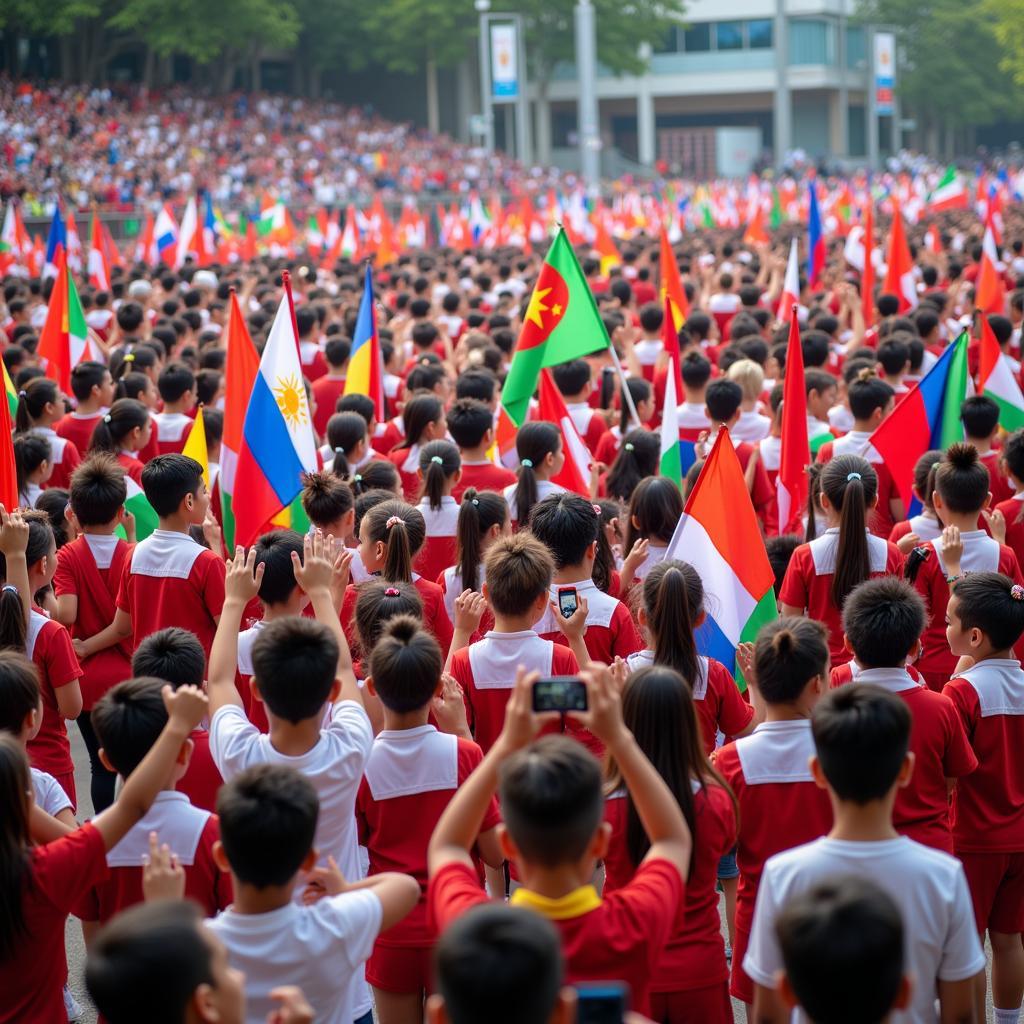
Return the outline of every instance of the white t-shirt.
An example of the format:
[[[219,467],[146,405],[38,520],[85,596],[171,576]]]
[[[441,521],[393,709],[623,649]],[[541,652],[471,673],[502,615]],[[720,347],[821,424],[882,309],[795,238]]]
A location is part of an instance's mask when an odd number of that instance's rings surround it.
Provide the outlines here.
[[[364,767],[373,743],[372,729],[364,708],[352,701],[341,701],[333,706],[329,723],[322,729],[319,742],[303,756],[286,756],[273,749],[269,735],[263,734],[247,719],[241,705],[227,705],[217,710],[210,723],[210,748],[214,761],[226,781],[252,766],[260,764],[286,765],[296,769],[312,782],[318,793],[320,810],[315,842],[322,865],[332,855],[347,880],[364,876],[360,864],[354,806]],[[356,1019],[371,1008],[370,996],[360,967],[353,978],[351,987],[350,1020]],[[301,903],[301,887],[296,887],[295,901]]]
[[[906,949],[904,970],[914,978],[910,1008],[891,1015],[892,1024],[937,1024],[937,979],[953,982],[972,977],[985,967],[986,960],[978,938],[966,879],[960,862],[950,855],[922,845],[906,837],[877,842],[852,842],[825,837],[771,857],[766,863],[758,892],[749,946],[742,967],[753,981],[765,987],[775,987],[776,973],[784,967],[774,928],[778,913],[791,897],[805,892],[821,881],[848,876],[870,879],[890,895],[900,909],[905,929]],[[800,1014],[794,1014],[793,1021],[806,1019]]]
[[[48,814],[55,816],[65,809],[73,810],[72,805],[66,793],[52,775],[32,767],[30,771],[36,805]]]
[[[309,907],[290,905],[264,914],[242,915],[229,909],[207,923],[226,945],[230,964],[246,974],[246,1024],[263,1024],[275,1007],[268,994],[281,985],[298,985],[313,1008],[317,1024],[351,1024],[355,1018],[349,1002],[349,986],[345,979],[362,975],[362,965],[370,956],[383,919],[380,899],[370,890],[359,890],[323,899]]]

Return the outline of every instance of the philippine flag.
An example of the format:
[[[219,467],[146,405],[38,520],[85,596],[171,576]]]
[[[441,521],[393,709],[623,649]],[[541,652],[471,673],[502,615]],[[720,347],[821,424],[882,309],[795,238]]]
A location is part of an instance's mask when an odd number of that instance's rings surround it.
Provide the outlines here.
[[[816,182],[812,178],[809,189],[808,241],[809,245],[808,268],[808,286],[812,289],[817,288],[820,284],[825,265],[826,251],[816,190]]]
[[[250,545],[278,513],[289,506],[301,490],[303,474],[318,470],[317,450],[310,411],[301,370],[289,279],[285,277],[285,289],[253,385],[245,417],[234,486],[235,542],[245,546]]]

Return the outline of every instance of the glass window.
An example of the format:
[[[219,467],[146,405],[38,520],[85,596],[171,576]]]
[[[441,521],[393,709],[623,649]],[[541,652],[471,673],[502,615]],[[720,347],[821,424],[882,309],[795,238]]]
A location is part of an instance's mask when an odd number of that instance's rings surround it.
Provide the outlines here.
[[[769,19],[753,20],[747,22],[747,35],[749,49],[770,49],[773,45],[773,22]]]
[[[679,52],[679,31],[675,26],[668,30],[663,38],[652,45],[652,53],[672,53]]]
[[[834,25],[826,20],[798,19],[790,21],[790,65],[808,65],[829,64],[834,62]]]
[[[711,23],[696,23],[687,28],[684,33],[684,47],[686,52],[708,52],[711,48],[710,33]]]
[[[848,26],[846,34],[846,59],[848,68],[863,68],[866,61],[866,44],[864,28],[857,26]]]
[[[743,49],[744,45],[743,28],[743,23],[739,21],[715,22],[716,50],[734,50]]]

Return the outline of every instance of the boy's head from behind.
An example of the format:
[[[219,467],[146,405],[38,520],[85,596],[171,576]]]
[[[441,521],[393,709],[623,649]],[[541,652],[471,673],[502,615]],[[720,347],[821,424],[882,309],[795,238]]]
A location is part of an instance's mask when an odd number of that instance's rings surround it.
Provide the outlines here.
[[[175,689],[183,685],[202,686],[205,675],[205,652],[197,637],[189,631],[178,627],[167,627],[145,637],[136,649],[132,659],[132,672],[135,677],[153,677],[168,683]]]
[[[985,395],[972,395],[964,400],[961,405],[960,417],[963,423],[965,435],[968,440],[977,439],[981,441],[985,441],[992,437],[999,425],[1000,409],[998,405],[992,398]]]
[[[494,420],[492,410],[483,402],[473,398],[459,398],[451,406],[447,415],[448,430],[452,438],[460,449],[472,449],[482,444],[488,431],[493,430]]]
[[[556,567],[560,569],[582,563],[590,550],[597,542],[601,524],[601,517],[594,504],[578,495],[570,492],[561,492],[547,496],[532,507],[530,514],[530,532],[549,549]]]
[[[847,647],[863,668],[898,668],[904,665],[909,654],[915,652],[927,620],[923,599],[908,582],[897,577],[887,576],[865,581],[853,590],[844,602],[842,618]]]
[[[156,742],[168,721],[168,713],[161,693],[166,681],[152,677],[139,677],[124,681],[111,688],[92,709],[91,718],[101,749],[102,756],[109,766],[123,778],[127,778],[136,768]],[[188,763],[188,755],[183,758],[179,755],[179,778]]]
[[[437,641],[423,629],[422,623],[409,616],[398,616],[387,623],[382,634],[372,648],[369,667],[372,689],[387,709],[400,714],[421,710],[426,707],[437,690],[441,679],[443,660]]]
[[[281,529],[268,532],[259,537],[255,545],[256,556],[255,565],[264,565],[264,573],[258,593],[259,599],[266,605],[279,605],[289,601],[297,586],[292,559],[292,552],[303,558],[304,539],[297,531]]]
[[[487,904],[476,907],[454,921],[439,938],[434,951],[435,972],[439,991],[427,1000],[427,1024],[476,1024],[485,1020],[492,1024],[550,1024],[574,1020],[572,1001],[562,989],[564,966],[560,940],[553,924],[533,911],[502,904]]]
[[[881,1024],[893,1009],[906,1007],[910,984],[904,974],[904,927],[898,907],[886,893],[867,879],[848,877],[826,881],[793,898],[781,909],[775,927],[786,971],[780,985],[783,1000],[793,1006],[800,1005],[814,1024]]]
[[[294,724],[318,716],[326,703],[336,692],[336,674],[339,652],[338,642],[327,627],[314,620],[297,616],[291,616],[267,623],[260,632],[252,647],[253,680],[255,692],[274,716]]]
[[[602,858],[607,847],[607,833],[602,824],[603,811],[602,778],[600,764],[580,743],[563,736],[546,736],[512,755],[501,765],[498,790],[505,823],[502,841],[508,858],[549,868]]]
[[[812,714],[812,729],[816,750],[812,771],[818,784],[827,787],[837,801],[863,805],[884,799],[898,785],[907,785],[913,769],[913,753],[908,753],[911,719],[906,703],[898,696],[879,687],[866,684],[851,683],[830,691],[817,703]]]
[[[143,468],[141,476],[142,486],[147,499],[160,518],[165,518],[184,511],[190,523],[201,524],[209,503],[209,495],[203,481],[201,465],[198,461],[182,454],[170,453],[152,458]]]
[[[485,594],[495,614],[509,616],[524,615],[536,606],[540,608],[537,617],[544,611],[541,601],[546,605],[548,592],[554,570],[552,557],[546,546],[528,533],[520,533],[509,537],[500,538],[490,547],[485,560]]]
[[[300,870],[312,867],[316,854],[313,844],[319,812],[319,800],[313,784],[296,770],[286,766],[258,765],[245,770],[222,786],[218,794],[216,808],[220,823],[220,842],[215,849],[215,856],[221,869],[228,869],[239,882],[260,889],[285,886],[292,882]]]
[[[781,618],[763,627],[758,635],[755,646],[755,665],[758,687],[765,702],[773,705],[794,704],[806,696],[808,705],[812,705],[826,688],[829,659],[827,633],[823,625],[815,620],[796,616]]]
[[[111,455],[97,454],[87,459],[78,466],[71,478],[69,492],[70,505],[76,519],[83,528],[107,525],[117,518],[127,496],[127,488],[124,470]]]

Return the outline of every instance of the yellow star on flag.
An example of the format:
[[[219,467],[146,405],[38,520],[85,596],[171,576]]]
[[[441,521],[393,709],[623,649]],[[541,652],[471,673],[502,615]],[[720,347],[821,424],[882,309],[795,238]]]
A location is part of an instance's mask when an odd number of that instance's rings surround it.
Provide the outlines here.
[[[539,329],[543,330],[544,326],[541,314],[544,312],[549,311],[550,307],[543,303],[543,300],[553,289],[549,287],[544,289],[535,290],[531,298],[527,311],[525,315],[525,319],[534,323]]]

